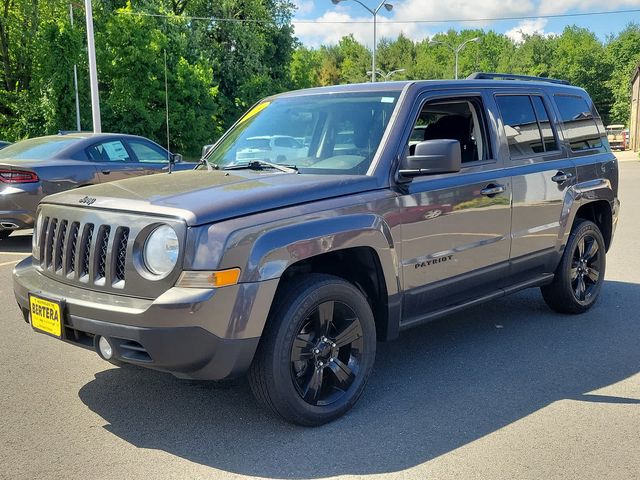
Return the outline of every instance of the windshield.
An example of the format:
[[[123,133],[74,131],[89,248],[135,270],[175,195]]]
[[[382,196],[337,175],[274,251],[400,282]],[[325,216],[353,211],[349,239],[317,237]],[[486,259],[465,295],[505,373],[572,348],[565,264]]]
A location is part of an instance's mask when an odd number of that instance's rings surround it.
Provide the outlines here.
[[[299,96],[280,98],[258,104],[244,116],[207,157],[209,163],[220,168],[230,167],[262,161],[297,167],[300,173],[333,174],[365,174],[370,166],[397,102],[399,92],[377,92]]]
[[[29,160],[46,159],[51,157],[70,145],[81,139],[75,138],[63,137],[59,138],[43,137],[25,140],[8,146],[0,151],[0,159],[24,160],[29,159]]]

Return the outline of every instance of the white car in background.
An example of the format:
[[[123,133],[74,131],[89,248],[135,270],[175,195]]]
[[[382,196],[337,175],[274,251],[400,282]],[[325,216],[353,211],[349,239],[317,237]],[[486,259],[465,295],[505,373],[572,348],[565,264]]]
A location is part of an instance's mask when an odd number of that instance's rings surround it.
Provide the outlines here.
[[[307,149],[301,141],[291,136],[279,135],[271,136],[257,136],[247,138],[242,148],[237,151],[236,156],[236,161],[243,162],[254,160],[262,160],[281,164],[289,162],[295,159],[307,156]]]

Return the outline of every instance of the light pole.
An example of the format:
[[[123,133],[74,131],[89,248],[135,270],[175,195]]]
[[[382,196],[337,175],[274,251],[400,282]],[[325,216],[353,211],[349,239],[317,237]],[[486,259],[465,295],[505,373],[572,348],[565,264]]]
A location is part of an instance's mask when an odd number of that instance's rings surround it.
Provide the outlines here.
[[[394,74],[403,72],[407,69],[402,68],[390,71],[386,73],[379,69],[376,70],[376,72],[379,76],[383,77],[385,81],[390,79]],[[366,71],[367,75],[371,75],[373,71]]]
[[[76,114],[76,125],[77,131],[81,131],[81,120],[80,111],[79,96],[78,83],[77,66],[75,63],[73,67],[74,85],[75,94]],[[70,2],[69,7],[70,17],[70,21],[71,29],[75,28],[74,27],[74,21],[73,6]]]
[[[95,50],[95,45],[93,27],[92,4],[92,0],[85,0],[86,25],[87,31],[87,41],[90,79],[91,89],[92,111],[93,127],[94,133],[101,133],[101,121],[98,84],[97,69]]]
[[[475,37],[464,42],[456,47],[454,47],[450,44],[446,42],[433,40],[429,42],[429,46],[440,44],[445,46],[454,52],[455,62],[455,79],[458,80],[458,62],[459,54],[464,48],[468,43],[477,42],[481,39],[479,37]]]
[[[373,41],[372,60],[371,79],[372,83],[376,81],[376,25],[377,15],[379,11],[383,6],[387,11],[391,11],[393,9],[393,5],[385,0],[382,0],[380,4],[374,9],[372,9],[363,3],[359,0],[351,0],[359,4],[372,14],[373,18]],[[342,2],[348,0],[331,0],[334,5],[337,5]]]

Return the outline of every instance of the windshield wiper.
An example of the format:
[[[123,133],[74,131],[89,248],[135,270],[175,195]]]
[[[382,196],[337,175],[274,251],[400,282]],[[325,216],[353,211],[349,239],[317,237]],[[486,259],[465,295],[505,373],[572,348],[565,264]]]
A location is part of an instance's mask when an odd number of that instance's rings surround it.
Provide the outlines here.
[[[299,173],[298,168],[294,165],[287,165],[272,163],[267,161],[261,160],[253,160],[246,163],[227,165],[229,166],[222,167],[222,170],[236,170],[245,169],[258,170],[262,170],[266,168],[270,168],[278,170],[287,173]]]

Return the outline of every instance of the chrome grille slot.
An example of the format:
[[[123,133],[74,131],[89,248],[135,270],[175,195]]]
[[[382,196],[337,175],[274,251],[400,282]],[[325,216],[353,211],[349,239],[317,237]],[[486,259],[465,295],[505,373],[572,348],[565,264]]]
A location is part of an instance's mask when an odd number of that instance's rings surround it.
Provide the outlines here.
[[[121,227],[117,230],[113,253],[114,264],[112,268],[113,274],[113,286],[117,288],[122,288],[124,284],[126,272],[126,261],[128,240],[130,231],[128,227]]]
[[[80,227],[79,222],[73,222],[71,226],[69,231],[68,238],[67,254],[65,262],[65,269],[64,274],[73,279],[74,274],[76,270],[76,262],[78,242],[78,238]]]
[[[106,282],[107,258],[110,233],[111,229],[109,225],[104,225],[99,228],[98,238],[96,242],[95,249],[96,273],[94,282],[97,284],[102,285]]]
[[[41,266],[44,267],[44,255],[46,248],[46,240],[48,229],[48,225],[50,218],[45,216],[42,225],[38,226],[40,230],[38,238],[39,240],[39,258]]]
[[[51,269],[53,262],[52,256],[53,258],[55,240],[56,236],[58,220],[54,218],[50,220],[48,225],[46,238],[45,241],[45,245],[44,268]]]
[[[62,220],[59,224],[58,230],[58,234],[56,237],[54,247],[54,254],[53,265],[54,271],[59,272],[62,270],[63,265],[63,261],[64,249],[67,232],[67,228],[68,224],[67,220]]]
[[[79,276],[81,281],[88,281],[90,262],[91,245],[93,237],[94,225],[92,224],[85,224],[84,229],[81,245],[80,254],[80,263]]]

